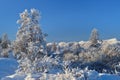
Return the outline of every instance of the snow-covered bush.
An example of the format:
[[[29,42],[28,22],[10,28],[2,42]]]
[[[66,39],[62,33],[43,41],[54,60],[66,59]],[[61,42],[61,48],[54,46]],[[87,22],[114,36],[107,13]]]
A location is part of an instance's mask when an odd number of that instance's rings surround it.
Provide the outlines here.
[[[53,58],[58,55],[63,62],[66,61],[72,61],[69,64],[69,66],[74,67],[84,68],[83,69],[88,66],[89,69],[95,70],[99,72],[114,73],[115,73],[115,65],[119,63],[117,62],[120,62],[120,45],[119,45],[120,43],[115,39],[111,39],[109,40],[104,40],[100,42],[101,41],[97,40],[97,46],[91,46],[90,47],[91,43],[90,41],[83,42],[85,41],[79,42],[67,42],[53,43],[49,43],[48,42],[47,47],[49,53],[50,51],[51,55],[55,54]],[[118,68],[117,71],[119,72]],[[57,54],[58,53],[60,54]]]
[[[70,52],[66,53],[65,53],[63,57],[64,60],[67,61],[73,61],[78,60],[78,56],[73,54],[74,53],[68,53]]]
[[[48,43],[46,47],[47,47],[47,51],[49,54],[50,55],[54,53],[57,53],[58,49],[57,43],[53,42],[55,43]]]

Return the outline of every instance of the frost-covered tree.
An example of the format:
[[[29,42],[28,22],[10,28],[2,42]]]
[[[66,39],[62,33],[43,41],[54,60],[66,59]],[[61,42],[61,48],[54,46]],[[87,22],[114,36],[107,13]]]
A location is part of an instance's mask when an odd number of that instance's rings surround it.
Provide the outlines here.
[[[39,20],[40,16],[39,11],[35,9],[31,9],[29,13],[26,9],[23,13],[20,14],[20,19],[16,22],[21,25],[20,26],[20,27],[17,33],[16,39],[13,44],[13,48],[15,55],[16,56],[20,56],[18,57],[22,59],[21,60],[20,64],[21,64],[23,65],[19,65],[22,67],[23,71],[24,71],[23,67],[24,68],[22,61],[25,62],[23,61],[28,61],[32,64],[28,64],[30,65],[35,65],[31,63],[35,62],[34,61],[34,60],[38,60],[41,57],[43,57],[43,55],[47,54],[46,48],[46,44],[45,35],[43,34],[41,28],[40,30]],[[28,66],[28,65],[26,66],[27,68]],[[25,59],[26,58],[28,59]]]
[[[8,44],[10,44],[10,41],[8,39],[8,35],[7,34],[3,34],[2,39],[1,45],[3,49],[6,48],[8,48]]]
[[[20,54],[22,52],[26,54],[27,56],[31,56],[31,53],[33,56],[33,51],[36,49],[38,49],[34,52],[37,54],[34,54],[34,56],[36,56],[40,54],[46,54],[45,47],[46,49],[46,45],[45,36],[42,32],[40,28],[39,22],[40,14],[39,16],[39,11],[35,9],[31,9],[30,13],[29,14],[27,10],[26,10],[22,13],[20,15],[20,19],[16,22],[21,25],[17,33],[17,35],[16,40],[15,40],[13,45],[14,47],[14,51],[15,55],[19,54],[22,56],[22,54]]]
[[[2,35],[1,42],[0,44],[2,45],[0,45],[1,47],[2,52],[1,50],[1,56],[6,57],[10,56],[9,55],[10,47],[10,39],[9,41],[8,37],[6,33]]]
[[[98,43],[99,38],[99,34],[97,29],[93,29],[91,33],[90,39],[91,45],[95,45],[94,46]]]
[[[51,49],[52,53],[56,52],[57,48],[57,44],[54,42]]]

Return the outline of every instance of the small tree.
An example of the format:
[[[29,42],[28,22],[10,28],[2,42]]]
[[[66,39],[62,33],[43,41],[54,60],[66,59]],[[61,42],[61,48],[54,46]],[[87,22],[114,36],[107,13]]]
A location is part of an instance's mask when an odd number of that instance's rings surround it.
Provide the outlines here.
[[[9,47],[10,43],[10,39],[9,41],[7,34],[3,34],[2,36],[1,43],[1,47],[2,51],[1,54],[2,52],[1,56],[6,57],[10,56],[8,55],[10,54],[8,54],[10,50],[10,45]]]
[[[98,42],[99,38],[99,34],[97,29],[93,29],[91,33],[90,39],[91,45],[96,46],[96,45]]]
[[[8,40],[8,38],[7,34],[3,34],[2,38],[2,42],[1,45],[3,49],[8,48],[8,44],[11,42]]]

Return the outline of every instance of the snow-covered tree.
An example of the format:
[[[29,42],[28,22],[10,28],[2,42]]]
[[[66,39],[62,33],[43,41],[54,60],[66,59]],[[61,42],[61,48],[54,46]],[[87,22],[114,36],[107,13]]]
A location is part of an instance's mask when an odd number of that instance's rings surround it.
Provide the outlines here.
[[[2,42],[1,45],[3,49],[8,47],[8,44],[10,44],[10,40],[8,40],[8,38],[7,34],[3,34],[2,38]]]
[[[9,56],[10,46],[10,39],[9,41],[8,37],[6,33],[2,35],[1,42],[0,44],[2,45],[0,45],[1,47],[2,52],[1,50],[1,56],[4,57],[8,57]]]
[[[95,45],[94,46],[98,43],[99,38],[99,34],[97,29],[93,29],[91,33],[90,39],[91,45]]]
[[[25,59],[25,61],[27,61],[28,60],[29,62],[30,60],[31,64],[28,65],[33,65],[32,62],[34,62],[34,60],[38,60],[41,57],[43,57],[43,55],[47,54],[46,48],[46,44],[45,35],[43,34],[41,28],[40,30],[39,20],[40,16],[39,11],[35,9],[31,9],[31,10],[29,13],[26,9],[23,13],[20,14],[20,19],[16,22],[20,24],[20,27],[17,33],[16,39],[13,43],[13,48],[15,55],[15,56],[19,56],[20,59],[21,57],[21,61],[20,63],[24,64],[21,62]],[[23,68],[23,67],[21,64],[20,66]],[[28,58],[27,59],[27,60],[26,59],[24,58]],[[26,67],[28,67],[27,65]]]

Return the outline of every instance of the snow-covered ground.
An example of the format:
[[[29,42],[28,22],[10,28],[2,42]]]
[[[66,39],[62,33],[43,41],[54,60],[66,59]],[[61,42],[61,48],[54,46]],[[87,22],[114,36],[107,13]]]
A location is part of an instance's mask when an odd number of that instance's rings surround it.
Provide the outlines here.
[[[0,80],[40,80],[38,79],[43,80],[64,80],[62,79],[67,80],[65,79],[70,80],[85,80],[84,78],[82,79],[83,75],[82,74],[78,75],[77,74],[78,78],[74,76],[74,75],[70,73],[62,74],[50,74],[46,73],[34,74],[31,75],[31,74],[26,75],[20,74],[15,73],[15,72],[17,69],[18,64],[16,60],[15,59],[5,58],[0,58]],[[120,80],[120,76],[116,75],[101,73],[99,73],[93,70],[93,71],[90,70],[86,72],[87,76],[86,76],[88,80]]]
[[[38,73],[33,74],[29,73],[28,74],[16,72],[18,69],[18,63],[16,59],[12,59],[15,57],[11,56],[8,57],[10,58],[0,58],[0,80],[120,80],[120,76],[118,72],[118,75],[116,74],[114,74],[100,73],[94,70],[83,69],[79,69],[77,70],[73,68],[73,69],[74,70],[70,71],[66,69],[64,71],[64,67],[63,69],[59,68],[62,64],[62,68],[63,66],[70,62],[68,61],[68,62],[64,60],[62,61],[61,62],[58,56],[57,58],[53,56],[54,57],[48,57],[46,56],[41,59],[40,63],[40,67],[44,66],[45,68],[46,66],[45,71]],[[81,49],[78,45],[78,43],[85,49],[89,49],[89,41],[87,42],[82,41],[80,42],[69,43],[61,42],[57,44],[58,50],[56,50],[56,52],[53,50],[53,54],[55,53],[55,56],[57,52],[58,53],[60,54],[60,53],[64,52],[64,49],[69,50],[69,49],[74,52],[74,51],[78,50],[77,49],[73,49],[77,46]],[[107,40],[104,40],[102,44],[102,50],[106,49],[105,47],[109,45],[114,45],[115,43],[116,47],[117,45],[116,50],[119,50],[120,48],[119,48],[117,43],[118,43],[117,39],[111,39]],[[47,46],[49,47],[56,44],[51,43],[48,43]],[[53,47],[53,48],[49,48],[51,49],[51,53],[52,53],[52,49],[54,50],[54,46]],[[66,56],[69,57],[70,57],[70,55],[70,54]],[[28,64],[27,62],[23,61],[24,62],[26,63],[24,64]],[[71,53],[72,54],[71,56],[76,56]],[[72,45],[72,47],[69,46]],[[9,54],[11,55],[13,53]],[[48,70],[46,69],[47,67],[48,69]],[[71,59],[67,59],[69,60]],[[114,49],[114,46],[113,47]]]
[[[0,58],[0,79],[3,77],[10,75],[15,73],[15,71],[17,68],[18,64],[16,60],[14,59],[4,58]]]

